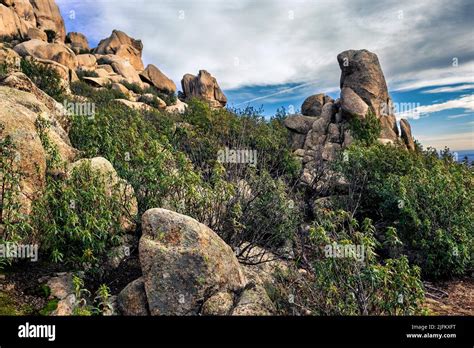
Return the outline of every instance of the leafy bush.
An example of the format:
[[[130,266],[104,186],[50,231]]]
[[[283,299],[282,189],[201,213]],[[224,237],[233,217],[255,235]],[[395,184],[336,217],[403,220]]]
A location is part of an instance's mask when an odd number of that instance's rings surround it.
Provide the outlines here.
[[[36,220],[36,226],[41,235],[43,248],[47,251],[54,262],[63,262],[73,264],[87,263],[93,265],[113,246],[117,244],[120,233],[120,217],[123,211],[118,187],[111,195],[106,189],[106,185],[111,179],[92,170],[89,163],[85,162],[73,170],[70,176],[64,180],[59,180],[49,177],[45,191],[41,199],[36,202],[34,209],[34,216]]]
[[[186,153],[194,164],[205,171],[216,158],[218,151],[226,147],[230,149],[241,150],[245,149],[257,151],[257,169],[267,169],[273,177],[281,176],[290,180],[298,177],[300,169],[300,165],[292,155],[288,140],[288,133],[281,119],[274,118],[267,121],[261,114],[261,110],[250,107],[243,110],[228,110],[222,109],[212,110],[206,102],[197,99],[193,99],[188,102],[188,107],[184,114],[179,117],[180,125],[171,140],[175,147]],[[229,177],[244,177],[248,166],[225,164]]]
[[[85,82],[83,81],[77,81],[70,84],[72,85],[70,87],[72,93],[76,95],[88,98],[90,101],[95,103],[99,107],[109,103],[116,99],[127,99],[127,97],[120,91],[109,88],[99,89],[95,89]]]
[[[11,136],[4,136],[4,126],[0,124],[0,244],[7,243],[17,243],[27,238],[30,234],[32,230],[29,220],[24,214],[20,203],[20,183],[23,176],[22,172],[18,168],[17,160],[19,155],[13,142]],[[0,258],[0,269],[8,263],[8,259]]]
[[[92,71],[86,70],[81,69],[76,71],[77,75],[80,80],[83,80],[84,77],[99,77],[97,73],[96,72],[91,70]]]
[[[7,75],[8,73],[8,65],[5,63],[0,63],[0,78],[1,78]]]
[[[365,116],[365,118],[356,117],[352,117],[349,123],[349,126],[355,140],[359,142],[364,145],[368,146],[374,144],[377,140],[380,135],[381,130],[381,126],[380,121],[370,109]]]
[[[62,80],[59,74],[53,69],[49,67],[39,63],[33,61],[33,60],[21,59],[21,68],[22,72],[26,74],[32,81],[36,86],[55,99],[61,102],[64,98],[65,90],[62,84]]]
[[[120,224],[120,218],[123,213],[122,195],[119,182],[111,190],[108,185],[114,180],[108,175],[102,174],[91,169],[90,162],[84,162],[74,168],[66,178],[59,178],[48,175],[46,179],[46,185],[42,197],[33,203],[33,215],[34,224],[42,239],[42,246],[54,262],[64,262],[72,264],[87,263],[93,265],[108,251],[110,247],[116,244],[121,231]],[[46,134],[50,123],[39,117],[36,122],[36,127],[46,154],[46,161],[48,170],[56,169],[65,170],[57,149]]]
[[[239,181],[237,185],[236,193],[227,206],[226,224],[219,230],[221,235],[226,242],[238,250],[237,256],[245,262],[252,257],[265,255],[255,255],[255,247],[263,248],[277,254],[285,247],[287,243],[292,243],[302,217],[298,206],[290,195],[289,189],[282,180],[272,178],[267,171],[263,171],[258,174],[254,173]]]
[[[377,225],[396,227],[405,246],[405,251],[412,261],[421,266],[424,275],[430,277],[440,277],[463,274],[469,267],[472,250],[474,215],[472,208],[474,197],[472,191],[473,173],[466,165],[457,163],[446,155],[440,159],[434,150],[419,152],[410,152],[397,147],[377,144],[369,147],[353,146],[346,151],[346,160],[337,164],[349,183],[349,195],[340,201],[342,206],[357,216],[366,216],[378,221]]]

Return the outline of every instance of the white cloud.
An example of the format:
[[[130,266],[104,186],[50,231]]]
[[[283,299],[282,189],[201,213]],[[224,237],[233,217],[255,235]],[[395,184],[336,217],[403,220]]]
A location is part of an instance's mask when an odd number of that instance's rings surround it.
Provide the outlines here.
[[[434,86],[443,86],[464,83],[474,83],[474,60],[462,64],[455,67],[451,66],[426,69],[418,71],[414,71],[404,74],[400,74],[393,78],[392,86],[395,91],[405,91]]]
[[[446,86],[437,88],[424,91],[422,92],[426,94],[445,93],[449,93],[462,91],[467,90],[474,89],[474,84],[463,84],[465,85],[455,86],[454,87]]]
[[[464,114],[460,114],[450,115],[446,118],[451,119],[456,119],[465,117],[474,115],[471,113],[462,113]]]
[[[453,109],[464,109],[467,111],[474,111],[474,94],[461,96],[460,98],[447,101],[446,102],[429,105],[420,106],[416,107],[411,110],[408,110],[402,113],[397,114],[397,119],[404,118],[411,118],[416,119],[423,116],[442,111]]]
[[[244,86],[315,82],[317,90],[332,89],[338,86],[340,72],[335,56],[343,50],[365,48],[377,53],[388,81],[396,87],[411,88],[415,86],[473,82],[467,62],[474,59],[469,43],[472,38],[472,25],[469,12],[470,1],[459,1],[448,4],[441,0],[419,1],[406,0],[400,1],[388,0],[376,2],[366,0],[346,1],[334,0],[300,1],[201,0],[197,1],[183,0],[157,2],[142,0],[90,0],[82,1],[58,0],[62,7],[88,8],[78,20],[91,40],[96,41],[108,36],[113,29],[119,29],[144,42],[144,61],[156,65],[179,84],[181,77],[186,73],[196,73],[200,69],[206,69],[214,75],[225,90]],[[440,77],[436,72],[444,66],[448,69],[453,56],[459,57],[459,67]]]

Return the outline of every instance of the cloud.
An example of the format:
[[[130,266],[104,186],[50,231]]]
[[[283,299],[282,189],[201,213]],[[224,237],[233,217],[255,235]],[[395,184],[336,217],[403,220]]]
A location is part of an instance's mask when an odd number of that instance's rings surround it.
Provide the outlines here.
[[[365,48],[377,53],[390,86],[409,88],[413,86],[460,83],[469,82],[468,67],[474,64],[474,54],[469,44],[472,40],[472,23],[470,17],[474,10],[474,2],[467,0],[448,3],[440,0],[420,1],[404,0],[400,1],[388,0],[377,2],[366,0],[344,1],[336,0],[300,1],[201,0],[197,1],[181,0],[156,2],[143,0],[88,0],[84,1],[58,0],[63,12],[72,9],[77,10],[77,18],[67,23],[83,31],[93,43],[108,36],[113,29],[119,29],[144,42],[144,58],[146,62],[155,64],[177,83],[185,73],[196,73],[200,69],[207,69],[217,78],[221,86],[227,90],[250,86],[265,86],[314,82],[314,90],[335,89],[338,85],[340,73],[335,56],[343,50]],[[450,69],[454,56],[459,60],[458,70]],[[441,69],[447,73],[441,77],[435,73]]]
[[[447,93],[457,92],[472,89],[474,89],[474,84],[463,84],[465,85],[456,86],[452,87],[446,86],[428,90],[422,92],[422,93],[427,94]]]
[[[434,113],[447,110],[454,109],[464,109],[467,111],[474,111],[474,94],[469,95],[464,95],[457,99],[450,100],[445,102],[434,104],[421,106],[417,106],[411,109],[409,109],[397,114],[397,119],[406,118],[418,119],[419,118]]]
[[[462,83],[473,83],[474,60],[461,64],[463,65],[431,68],[418,71],[414,71],[404,74],[400,74],[393,78],[392,86],[395,91],[406,91],[435,86],[439,86],[454,85]]]
[[[462,113],[464,114],[460,114],[450,115],[446,118],[451,119],[456,119],[465,117],[474,115],[471,113]]]

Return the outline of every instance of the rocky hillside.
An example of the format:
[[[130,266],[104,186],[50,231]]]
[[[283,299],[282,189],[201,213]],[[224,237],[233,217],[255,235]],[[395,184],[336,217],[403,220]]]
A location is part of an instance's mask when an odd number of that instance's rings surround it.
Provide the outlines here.
[[[0,279],[0,312],[9,314],[74,315],[319,315],[424,314],[424,280],[466,276],[472,267],[472,173],[468,166],[455,163],[447,152],[441,160],[433,150],[424,150],[414,141],[408,121],[397,122],[378,56],[364,49],[341,52],[336,58],[341,70],[340,99],[318,94],[306,98],[298,115],[279,114],[267,121],[255,109],[227,110],[227,99],[214,76],[205,70],[183,76],[180,90],[155,64],[143,65],[144,43],[116,29],[92,49],[83,33],[67,33],[58,8],[53,0],[6,0],[0,1],[0,127],[0,171],[1,189],[0,241],[5,245],[39,246],[39,263],[28,257],[0,259],[0,269],[9,270]]]

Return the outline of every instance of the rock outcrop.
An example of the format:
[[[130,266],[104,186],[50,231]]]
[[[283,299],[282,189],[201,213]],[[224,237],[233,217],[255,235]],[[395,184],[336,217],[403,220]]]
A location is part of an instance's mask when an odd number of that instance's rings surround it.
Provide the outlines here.
[[[410,150],[415,149],[410,127],[407,121],[401,120],[401,138],[397,125],[396,118],[391,107],[391,101],[383,73],[376,55],[366,50],[351,50],[340,53],[337,58],[341,69],[341,98],[335,101],[331,97],[319,94],[307,98],[301,108],[303,115],[291,115],[284,122],[286,127],[290,130],[291,142],[294,153],[303,164],[303,170],[301,176],[301,183],[322,191],[328,181],[334,181],[339,189],[344,190],[344,179],[336,176],[329,168],[328,164],[337,158],[338,154],[352,143],[354,139],[350,129],[351,120],[356,117],[363,120],[370,112],[380,121],[381,129],[378,141],[384,144],[400,144],[406,146]]]
[[[214,108],[221,108],[225,107],[227,100],[226,96],[223,93],[218,84],[216,79],[208,72],[204,70],[200,70],[198,75],[185,74],[181,82],[183,94],[181,100],[186,101],[192,98],[198,98],[209,102],[210,106]]]
[[[78,65],[77,59],[73,51],[64,44],[54,43],[48,43],[37,39],[33,39],[22,43],[15,46],[14,49],[20,56],[25,57],[30,56],[35,58],[48,60],[56,62],[72,70],[76,69]]]
[[[376,116],[386,115],[382,110],[391,103],[386,83],[377,55],[366,50],[348,50],[339,54],[337,58],[341,71],[340,86],[341,90],[345,88],[350,88],[356,94],[369,106]],[[366,115],[360,115],[363,117]]]
[[[206,226],[189,217],[162,209],[153,209],[147,211],[142,218],[142,224],[143,234],[140,241],[139,252],[140,260],[150,312],[153,315],[187,315],[198,314],[203,300],[220,291],[236,292],[242,289],[246,283],[245,277],[231,248],[227,245],[211,230]]]
[[[332,98],[323,94],[317,94],[307,98],[303,103],[301,109],[301,113],[306,116],[318,116],[321,114],[322,108],[324,104],[330,101],[332,101]]]
[[[65,25],[58,6],[57,5],[54,0],[30,0],[30,2],[33,7],[34,14],[36,18],[38,28],[44,31],[50,30],[54,32],[56,37],[60,42],[64,42],[66,36]]]
[[[73,32],[71,32],[67,34],[66,41],[65,41],[74,52],[74,53],[78,54],[85,53],[89,53],[90,49],[88,41],[85,35],[81,33]]]
[[[403,119],[400,120],[401,137],[409,150],[415,150],[415,145],[411,130],[411,127],[407,120]]]
[[[160,71],[157,67],[150,63],[146,68],[140,75],[141,79],[145,82],[157,88],[157,89],[166,93],[176,93],[176,87],[175,83]]]
[[[2,23],[0,27],[0,38],[12,40],[13,39],[26,39],[34,35],[34,38],[45,37],[46,32],[50,32],[52,37],[54,36],[59,42],[64,42],[65,36],[65,28],[63,19],[60,13],[59,9],[54,0],[5,0],[0,3],[0,16]],[[31,31],[31,29],[38,29],[40,32]]]
[[[47,134],[51,141],[57,148],[61,157],[65,161],[71,161],[77,155],[77,151],[71,146],[66,132],[61,123],[56,117],[59,107],[55,105],[46,97],[37,91],[41,98],[46,101],[46,104],[38,98],[35,94],[3,85],[24,87],[29,85],[26,81],[32,84],[24,75],[12,75],[0,81],[0,103],[0,123],[3,127],[2,138],[10,136],[17,152],[15,165],[19,171],[23,173],[20,184],[21,196],[19,200],[22,212],[29,214],[32,202],[40,195],[45,184],[46,170],[46,152],[40,139],[36,125],[36,121],[40,117],[50,122],[51,127],[47,130]]]

